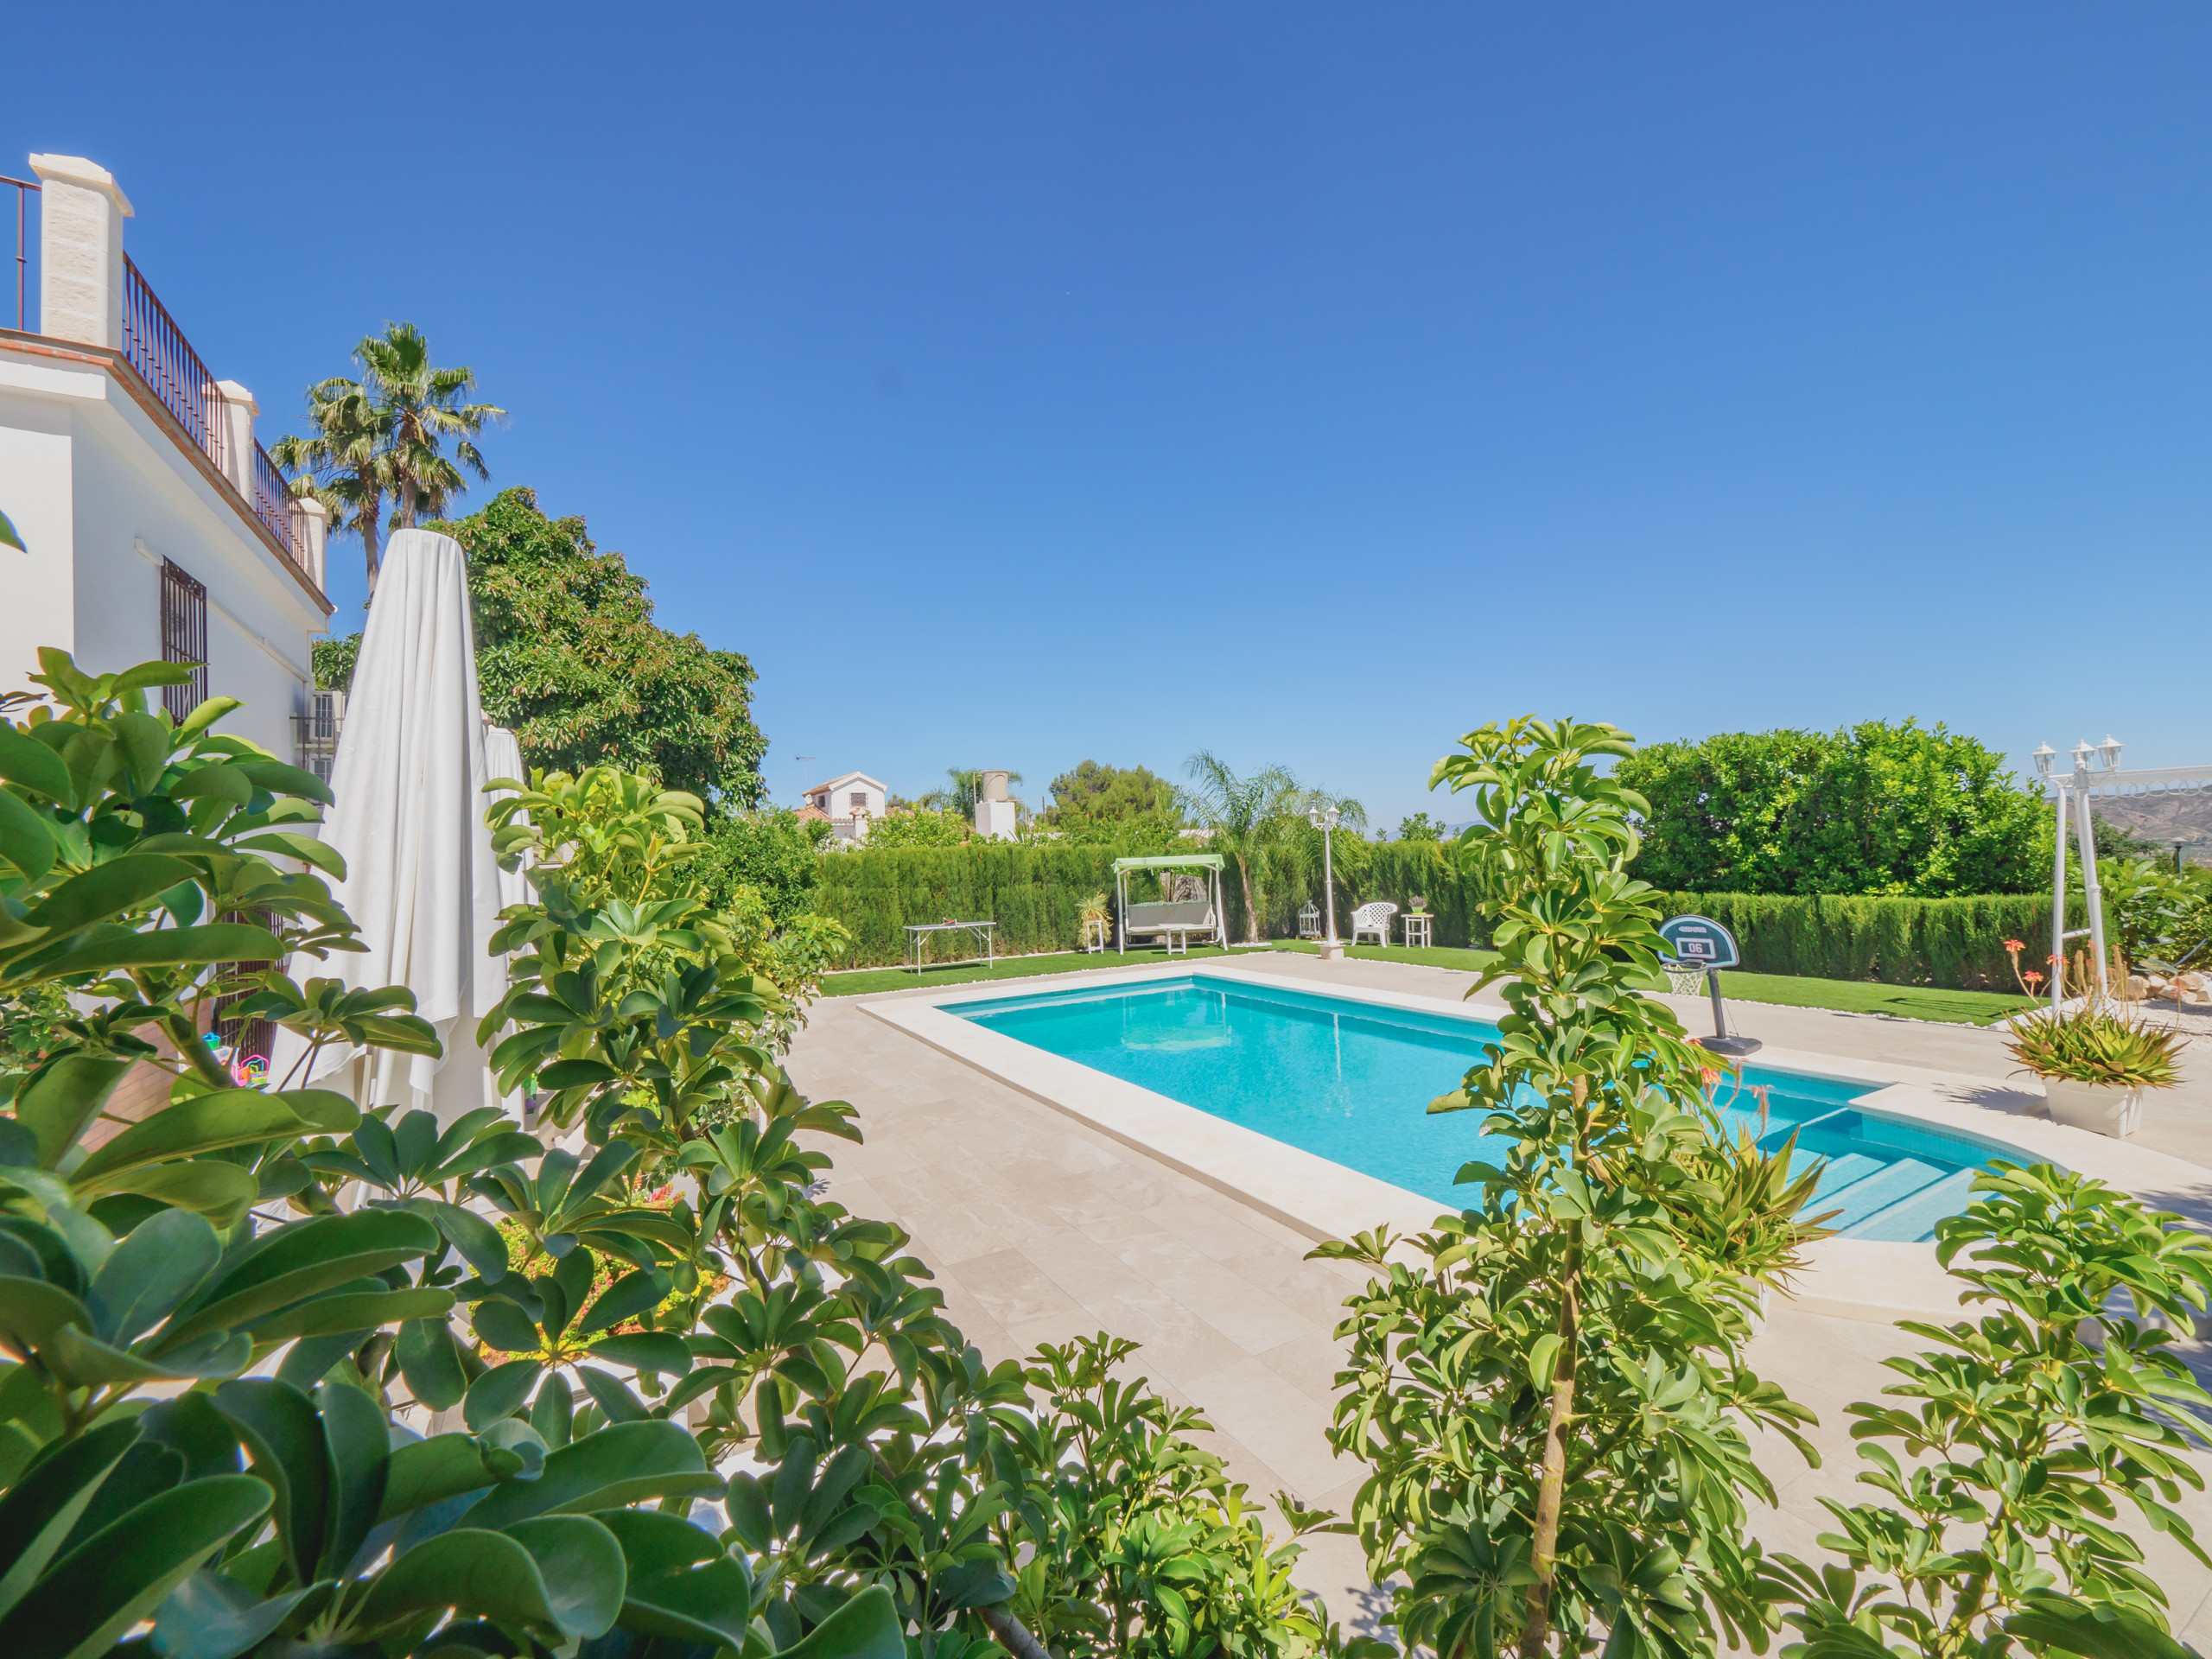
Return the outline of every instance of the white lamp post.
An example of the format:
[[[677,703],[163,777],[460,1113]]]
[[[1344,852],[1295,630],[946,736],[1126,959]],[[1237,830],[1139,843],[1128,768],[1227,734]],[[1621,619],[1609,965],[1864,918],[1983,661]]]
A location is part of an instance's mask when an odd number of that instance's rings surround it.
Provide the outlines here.
[[[1334,907],[1331,835],[1340,821],[1339,809],[1333,805],[1316,804],[1308,810],[1309,823],[1323,834],[1325,855],[1325,933],[1320,944],[1320,955],[1325,960],[1341,960],[1344,955],[1344,947],[1338,937]]]

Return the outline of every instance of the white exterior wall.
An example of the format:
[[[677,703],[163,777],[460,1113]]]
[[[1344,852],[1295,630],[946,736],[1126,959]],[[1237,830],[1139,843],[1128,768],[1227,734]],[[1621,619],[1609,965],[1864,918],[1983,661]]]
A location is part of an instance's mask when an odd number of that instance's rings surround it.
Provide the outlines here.
[[[807,798],[823,808],[833,820],[849,817],[854,813],[850,798],[856,793],[866,794],[868,812],[873,817],[882,817],[887,809],[887,793],[883,787],[859,779],[839,781],[828,790],[826,802],[811,794]]]
[[[222,728],[294,760],[293,715],[310,681],[309,639],[327,628],[326,613],[251,525],[241,502],[212,480],[117,378],[129,370],[39,356],[0,341],[0,501],[31,550],[27,556],[0,548],[0,688],[25,690],[41,645],[62,645],[90,672],[115,671],[161,657],[159,564],[166,556],[207,588],[208,689],[245,702]]]

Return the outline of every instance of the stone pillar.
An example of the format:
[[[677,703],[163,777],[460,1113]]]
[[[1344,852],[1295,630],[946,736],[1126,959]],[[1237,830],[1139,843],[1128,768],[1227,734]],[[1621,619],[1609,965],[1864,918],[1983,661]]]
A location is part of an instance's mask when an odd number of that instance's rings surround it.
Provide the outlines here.
[[[257,404],[248,389],[233,380],[221,380],[215,384],[223,442],[223,472],[248,503],[254,499],[253,463]]]
[[[328,522],[327,511],[320,501],[309,497],[299,497],[295,499],[295,511],[300,514],[305,528],[304,546],[305,569],[318,588],[327,590],[326,569],[326,552]]]
[[[110,173],[84,157],[33,154],[29,165],[41,182],[41,334],[54,338],[107,348],[122,347],[124,288],[123,222],[134,210]]]

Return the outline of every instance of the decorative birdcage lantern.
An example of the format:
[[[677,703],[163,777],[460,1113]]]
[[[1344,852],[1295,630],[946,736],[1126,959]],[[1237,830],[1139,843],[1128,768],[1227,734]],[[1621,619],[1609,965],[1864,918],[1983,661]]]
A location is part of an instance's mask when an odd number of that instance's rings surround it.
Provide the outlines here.
[[[1321,919],[1319,908],[1310,900],[1300,911],[1298,918],[1300,938],[1316,941],[1321,935]]]

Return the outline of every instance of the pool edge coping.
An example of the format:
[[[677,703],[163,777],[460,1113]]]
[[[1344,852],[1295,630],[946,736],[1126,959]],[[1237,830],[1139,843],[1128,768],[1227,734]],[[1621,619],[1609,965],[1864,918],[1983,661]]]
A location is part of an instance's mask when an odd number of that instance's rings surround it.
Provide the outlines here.
[[[1427,1230],[1450,1206],[986,1027],[948,1010],[960,1004],[1060,994],[1071,988],[969,982],[928,995],[885,994],[855,998],[861,1012],[1318,1242],[1387,1224],[1404,1233]],[[2160,1152],[1983,1103],[1993,1094],[2024,1104],[2040,1096],[2005,1079],[1883,1061],[1838,1061],[1834,1056],[1770,1046],[1758,1052],[1760,1065],[1868,1087],[1847,1106],[1881,1118],[1938,1129],[2094,1176],[2161,1208],[2212,1211],[2212,1172]],[[1961,1286],[1936,1263],[1933,1244],[1829,1237],[1808,1248],[1811,1265],[1788,1294],[1801,1310],[1884,1324],[1903,1318],[1956,1318]],[[1474,1022],[1493,1022],[1510,1009],[1492,999],[1435,997],[1363,986],[1325,986],[1224,957],[1185,964],[1154,963],[1084,972],[1081,989],[1102,991],[1203,977]]]

